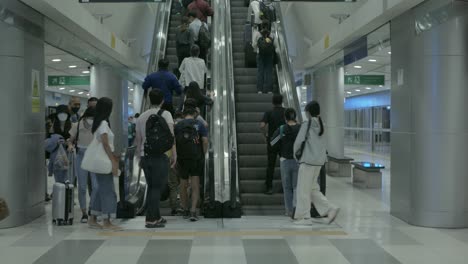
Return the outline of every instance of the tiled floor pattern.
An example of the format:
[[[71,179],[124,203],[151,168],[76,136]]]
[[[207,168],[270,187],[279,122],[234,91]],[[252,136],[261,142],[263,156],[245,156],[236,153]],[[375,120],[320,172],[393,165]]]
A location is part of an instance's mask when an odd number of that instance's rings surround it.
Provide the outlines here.
[[[50,213],[28,225],[16,228],[0,230],[0,264],[58,263],[75,264],[144,264],[148,263],[189,264],[207,263],[220,264],[299,264],[320,263],[343,264],[391,264],[395,263],[434,264],[466,264],[468,257],[468,229],[454,230],[443,230],[411,226],[389,214],[390,172],[387,168],[384,172],[384,186],[382,190],[373,190],[354,188],[349,178],[328,178],[328,186],[327,197],[342,208],[336,224],[329,226],[323,225],[295,226],[284,216],[248,216],[241,219],[203,219],[196,223],[190,223],[178,217],[168,217],[168,226],[161,230],[147,230],[143,228],[144,218],[139,218],[119,223],[126,229],[122,232],[101,232],[89,229],[84,225],[78,223],[72,226],[58,227],[50,225]],[[356,160],[375,161],[390,167],[389,159],[383,156],[368,155],[348,149],[347,155],[353,156]]]

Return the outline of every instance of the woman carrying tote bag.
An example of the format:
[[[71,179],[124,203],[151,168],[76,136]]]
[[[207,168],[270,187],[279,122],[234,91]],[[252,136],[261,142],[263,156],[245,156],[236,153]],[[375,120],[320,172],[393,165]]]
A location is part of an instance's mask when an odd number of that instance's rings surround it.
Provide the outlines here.
[[[119,163],[117,157],[113,154],[114,150],[114,135],[109,125],[109,120],[112,110],[113,104],[110,98],[104,97],[98,100],[96,107],[92,130],[94,137],[85,154],[81,165],[82,169],[96,173],[97,188],[93,188],[91,198],[91,217],[88,223],[90,228],[112,230],[121,230],[122,228],[111,223],[111,217],[115,217],[117,205],[117,196],[115,190],[113,176],[118,176],[119,172]],[[97,223],[97,215],[102,215],[103,221],[103,226]]]
[[[310,214],[311,202],[326,208],[328,217],[324,218],[312,218],[313,222],[330,224],[335,220],[339,210],[337,206],[333,204],[320,192],[320,188],[317,182],[320,173],[321,167],[325,164],[327,156],[326,151],[326,139],[324,135],[325,132],[323,122],[320,116],[320,106],[318,102],[314,101],[307,104],[305,111],[309,120],[302,124],[301,128],[294,144],[294,150],[295,156],[300,165],[299,169],[297,187],[297,203],[294,223],[300,225],[311,225]]]

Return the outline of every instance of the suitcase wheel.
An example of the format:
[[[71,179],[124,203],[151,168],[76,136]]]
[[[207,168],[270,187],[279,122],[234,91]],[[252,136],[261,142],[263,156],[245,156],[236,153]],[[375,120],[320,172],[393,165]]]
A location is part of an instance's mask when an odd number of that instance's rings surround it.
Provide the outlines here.
[[[57,222],[54,218],[52,221],[52,224],[56,225],[57,223]]]
[[[73,225],[73,219],[69,219],[68,222],[69,225]]]

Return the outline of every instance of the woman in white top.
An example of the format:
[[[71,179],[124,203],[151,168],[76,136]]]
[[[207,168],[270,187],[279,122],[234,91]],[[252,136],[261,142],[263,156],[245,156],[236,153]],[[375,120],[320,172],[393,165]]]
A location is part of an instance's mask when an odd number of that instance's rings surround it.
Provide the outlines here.
[[[118,176],[119,164],[118,159],[114,154],[114,135],[110,128],[108,120],[111,114],[113,104],[110,98],[103,97],[97,101],[95,117],[92,128],[92,132],[97,141],[102,143],[105,151],[112,164],[112,172],[108,174],[96,174],[96,178],[98,187],[93,189],[91,199],[91,217],[88,224],[92,228],[115,230],[121,230],[121,228],[111,223],[111,217],[115,217],[117,206],[117,196],[115,190],[113,176]],[[96,220],[98,215],[102,215],[103,221],[103,225],[98,224]]]
[[[194,44],[191,48],[191,57],[188,57],[183,60],[179,70],[181,74],[179,81],[182,87],[186,87],[192,82],[197,82],[200,88],[203,89],[205,85],[205,76],[207,72],[207,68],[204,59],[199,58],[200,52],[200,47]]]
[[[93,135],[91,131],[95,114],[95,107],[89,107],[83,114],[78,123],[73,123],[69,132],[70,136],[68,143],[68,149],[70,153],[76,149],[76,160],[75,165],[78,184],[78,198],[82,214],[81,223],[87,223],[88,221],[87,205],[86,200],[86,192],[89,178],[91,179],[90,194],[93,188],[97,188],[97,182],[94,174],[80,168],[86,150],[93,138]]]

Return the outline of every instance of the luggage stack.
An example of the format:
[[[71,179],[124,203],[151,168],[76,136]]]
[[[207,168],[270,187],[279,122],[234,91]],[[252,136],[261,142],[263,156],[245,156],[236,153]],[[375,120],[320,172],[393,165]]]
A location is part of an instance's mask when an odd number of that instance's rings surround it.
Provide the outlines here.
[[[237,127],[238,152],[241,201],[243,208],[245,214],[279,214],[283,213],[283,200],[282,189],[278,160],[273,185],[274,195],[264,195],[265,187],[265,181],[267,161],[267,148],[266,143],[259,129],[259,124],[265,111],[271,110],[272,106],[271,101],[273,95],[265,94],[257,94],[256,83],[257,68],[247,68],[245,57],[246,43],[245,36],[250,34],[244,30],[251,27],[246,25],[248,9],[245,5],[244,0],[231,0],[232,33],[234,66],[234,78],[236,95]]]

